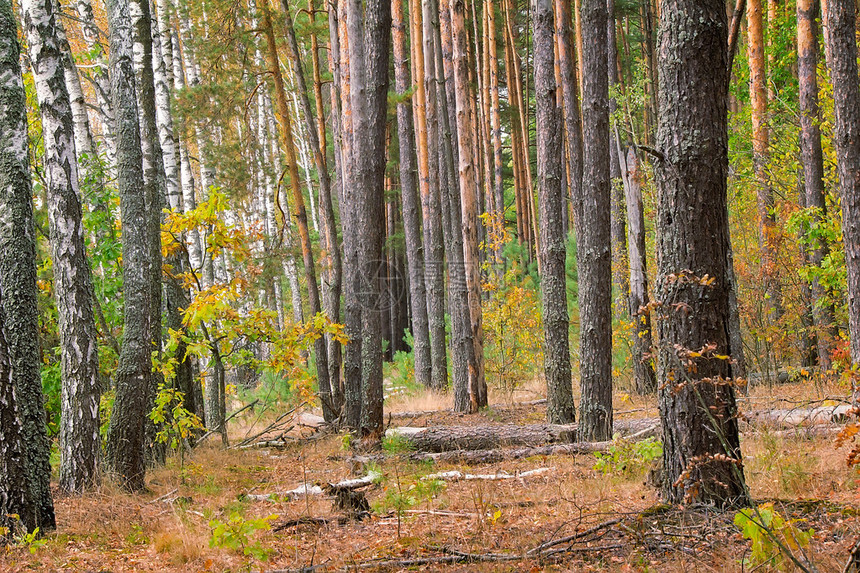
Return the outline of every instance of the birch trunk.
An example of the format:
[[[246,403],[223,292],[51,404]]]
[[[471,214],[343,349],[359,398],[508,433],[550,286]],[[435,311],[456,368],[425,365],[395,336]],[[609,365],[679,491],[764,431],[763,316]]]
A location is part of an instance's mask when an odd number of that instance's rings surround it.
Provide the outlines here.
[[[46,435],[44,401],[41,386],[36,275],[36,246],[27,130],[26,97],[22,79],[17,28],[10,2],[0,5],[0,155],[0,284],[0,385],[0,413],[3,417],[0,432],[0,491],[10,489],[10,497],[0,496],[0,520],[6,521],[13,510],[21,510],[20,518],[29,532],[37,528],[44,532],[55,528],[54,508],[50,487],[49,443]]]
[[[125,300],[124,336],[116,377],[116,396],[106,443],[106,463],[119,477],[122,487],[130,491],[140,491],[145,487],[144,426],[149,395],[152,366],[151,359],[152,338],[152,267],[150,227],[147,215],[141,143],[133,60],[133,28],[127,0],[109,0],[107,5],[111,44],[111,76],[117,140],[117,182],[119,190],[123,238],[123,276]]]
[[[61,356],[61,369],[60,488],[69,493],[80,493],[97,484],[98,478],[100,380],[96,330],[93,312],[93,288],[90,268],[86,254],[75,143],[73,114],[67,89],[54,0],[27,0],[22,4],[27,42],[41,116],[45,150],[43,159],[48,191],[48,212],[51,234],[51,256],[53,263],[55,301],[57,306]]]

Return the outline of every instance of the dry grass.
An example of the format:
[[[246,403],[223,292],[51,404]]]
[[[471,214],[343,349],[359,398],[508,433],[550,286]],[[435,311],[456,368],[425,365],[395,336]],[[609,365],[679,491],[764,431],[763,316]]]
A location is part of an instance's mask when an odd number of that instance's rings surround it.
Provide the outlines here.
[[[240,516],[247,521],[277,513],[276,524],[301,517],[337,517],[330,500],[320,497],[275,502],[242,500],[241,494],[286,491],[306,481],[334,482],[353,475],[339,435],[277,450],[222,450],[213,442],[194,451],[181,470],[173,461],[148,473],[148,494],[126,495],[108,482],[98,491],[82,497],[57,497],[58,531],[47,536],[48,544],[31,555],[24,547],[15,547],[0,556],[0,571],[177,572],[296,569],[318,563],[330,571],[378,558],[402,558],[441,554],[443,548],[475,553],[522,553],[544,541],[566,535],[620,515],[629,517],[624,524],[593,540],[591,549],[556,562],[531,558],[517,562],[425,565],[423,570],[480,571],[741,571],[741,559],[748,546],[731,525],[732,514],[672,513],[673,527],[690,527],[702,541],[687,553],[678,537],[672,547],[655,548],[636,528],[652,523],[640,513],[659,502],[656,491],[644,484],[644,469],[629,476],[598,473],[592,455],[521,459],[481,468],[432,467],[426,464],[390,459],[383,464],[384,482],[368,491],[368,499],[376,510],[369,519],[344,525],[302,525],[281,531],[259,531],[248,534],[248,541],[273,551],[270,561],[262,562],[225,547],[210,547],[210,521]],[[784,514],[805,518],[818,532],[812,544],[819,571],[837,571],[860,526],[855,508],[859,502],[856,471],[844,467],[844,452],[835,450],[830,439],[786,439],[767,433],[744,435],[745,471],[756,499],[800,500],[817,499],[831,502],[781,505]],[[455,469],[480,473],[525,471],[541,467],[553,468],[547,473],[529,478],[494,482],[466,481],[449,483],[434,496],[419,495],[403,518],[398,539],[396,513],[388,506],[394,491],[412,491],[426,473]],[[483,423],[537,421],[546,414],[541,404],[510,409],[497,407],[470,417],[444,412],[408,421],[413,425],[451,423]],[[816,399],[837,393],[838,387],[817,389],[792,384],[774,389],[755,388],[743,407],[781,407],[780,399]],[[617,394],[618,417],[656,416],[653,400]],[[448,396],[428,395],[400,399],[391,409],[411,411],[447,409]],[[244,436],[256,415],[250,412],[232,427],[233,438]],[[612,543],[622,547],[601,551],[595,548]]]

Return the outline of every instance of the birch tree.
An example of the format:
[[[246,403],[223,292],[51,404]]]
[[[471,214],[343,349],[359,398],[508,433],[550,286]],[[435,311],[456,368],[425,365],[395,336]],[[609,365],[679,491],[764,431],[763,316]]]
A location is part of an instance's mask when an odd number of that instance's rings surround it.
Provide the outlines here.
[[[86,255],[72,109],[66,85],[58,22],[53,0],[27,0],[22,3],[27,42],[41,116],[45,152],[43,160],[47,183],[51,255],[53,263],[54,291],[58,314],[61,356],[60,488],[69,493],[81,493],[98,482],[100,381],[96,330],[93,312],[93,288],[90,268]]]
[[[36,246],[30,173],[25,94],[21,72],[18,33],[11,3],[4,0],[0,4],[0,418],[0,493],[0,521],[7,523],[12,513],[17,513],[26,529],[48,531],[55,527],[54,507],[50,487],[49,443],[46,435],[44,401],[41,389],[36,276]]]

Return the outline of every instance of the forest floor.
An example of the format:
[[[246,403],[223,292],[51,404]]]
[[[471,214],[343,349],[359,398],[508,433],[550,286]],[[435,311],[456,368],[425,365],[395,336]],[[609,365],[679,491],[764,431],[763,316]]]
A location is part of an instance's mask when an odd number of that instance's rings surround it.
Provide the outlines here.
[[[56,496],[57,530],[36,541],[0,549],[0,571],[158,572],[423,570],[480,571],[753,571],[755,554],[734,523],[735,511],[661,505],[657,491],[647,483],[649,447],[619,441],[600,461],[595,454],[537,456],[478,466],[413,461],[404,453],[357,461],[343,435],[298,427],[283,447],[224,449],[212,438],[187,456],[181,469],[177,459],[149,472],[146,493],[130,495],[109,484],[84,497]],[[809,431],[789,433],[741,424],[746,479],[757,504],[769,504],[798,531],[815,530],[803,551],[820,572],[841,570],[860,531],[860,474],[846,465],[847,448],[836,449],[833,434]],[[432,426],[543,423],[546,415],[543,404],[496,406],[470,417],[445,411],[389,418],[390,425]],[[846,395],[845,387],[815,388],[805,383],[756,388],[740,401],[742,411],[794,408]],[[372,510],[362,520],[351,519],[325,495],[282,495],[304,484],[337,482],[380,471],[378,481],[362,489]],[[615,419],[657,417],[654,400],[617,393]],[[249,410],[230,423],[233,444],[278,415],[272,411],[262,416]],[[444,409],[445,398],[424,396],[392,399],[389,412]],[[502,472],[513,479],[427,479],[428,475],[452,470],[498,478]],[[779,553],[762,554],[775,559],[758,570],[779,565]]]

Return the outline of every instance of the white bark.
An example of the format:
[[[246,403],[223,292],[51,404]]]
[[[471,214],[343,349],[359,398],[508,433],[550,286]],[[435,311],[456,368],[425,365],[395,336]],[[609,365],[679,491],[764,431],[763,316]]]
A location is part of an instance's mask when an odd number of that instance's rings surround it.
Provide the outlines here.
[[[97,463],[99,447],[99,367],[96,332],[92,306],[93,289],[90,269],[86,258],[75,144],[74,119],[65,80],[66,75],[53,0],[24,0],[22,4],[29,52],[41,115],[45,146],[44,165],[48,186],[48,211],[51,233],[51,244],[60,339],[62,373],[60,447],[61,454],[60,487],[69,492],[78,493],[97,483]]]

